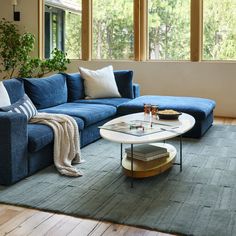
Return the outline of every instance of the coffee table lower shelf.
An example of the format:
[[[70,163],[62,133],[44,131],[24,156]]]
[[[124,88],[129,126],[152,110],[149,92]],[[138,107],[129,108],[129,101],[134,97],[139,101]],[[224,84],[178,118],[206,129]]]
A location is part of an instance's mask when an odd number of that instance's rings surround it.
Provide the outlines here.
[[[154,176],[160,174],[165,171],[172,167],[175,160],[175,159],[177,152],[175,147],[169,144],[159,143],[154,143],[156,144],[151,144],[154,145],[159,146],[167,148],[167,149],[170,154],[165,161],[161,163],[157,161],[144,162],[139,160],[133,159],[133,178],[144,178]],[[122,161],[122,165],[124,174],[127,176],[132,177],[131,164],[131,159],[124,157]]]

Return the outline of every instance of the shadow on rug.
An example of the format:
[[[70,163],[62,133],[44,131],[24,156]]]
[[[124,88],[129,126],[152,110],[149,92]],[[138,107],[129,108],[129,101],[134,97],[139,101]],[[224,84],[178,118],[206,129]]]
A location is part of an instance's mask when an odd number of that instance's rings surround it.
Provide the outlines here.
[[[49,167],[26,179],[10,187],[0,186],[0,202],[46,210],[71,215],[143,227],[171,233],[177,233],[183,235],[212,235],[217,236],[236,235],[236,126],[214,125],[201,140],[185,139],[183,145],[183,171],[179,173],[179,167],[175,166],[169,171],[155,177],[134,181],[134,188],[130,189],[130,179],[123,175],[120,164],[119,144],[112,143],[104,140],[100,140],[82,149],[82,154],[87,162],[77,166],[84,172],[84,176],[79,178],[72,178],[59,175],[53,166]],[[178,147],[178,141],[174,139],[171,143]]]

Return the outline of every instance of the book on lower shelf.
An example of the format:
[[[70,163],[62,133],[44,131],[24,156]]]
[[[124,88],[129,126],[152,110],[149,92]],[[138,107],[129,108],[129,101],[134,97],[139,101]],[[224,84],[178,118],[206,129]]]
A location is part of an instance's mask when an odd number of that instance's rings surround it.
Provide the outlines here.
[[[135,166],[138,167],[136,166],[141,166],[142,170],[143,168],[148,169],[153,168],[155,166],[160,165],[164,163],[166,163],[168,157],[166,156],[164,157],[160,157],[160,158],[149,161],[145,161],[137,159],[135,159]],[[131,158],[127,156],[127,159],[131,161]]]
[[[167,158],[168,156],[169,158],[169,152],[165,151],[167,152],[163,153],[147,157],[133,154],[133,158],[141,161],[146,161],[146,162],[159,159],[163,159],[162,160]],[[128,158],[131,158],[131,153],[126,153]]]
[[[155,156],[158,158],[158,155],[166,154],[167,153],[167,149],[163,147],[147,144],[143,144],[141,145],[137,145],[133,147],[133,155],[135,156],[139,156],[143,158],[147,158]],[[131,148],[126,148],[125,150],[128,155],[131,155]]]

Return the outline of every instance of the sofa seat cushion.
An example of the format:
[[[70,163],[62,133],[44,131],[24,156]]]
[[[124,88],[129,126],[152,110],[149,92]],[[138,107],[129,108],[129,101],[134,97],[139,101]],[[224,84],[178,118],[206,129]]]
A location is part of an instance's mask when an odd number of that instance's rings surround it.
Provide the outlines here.
[[[116,107],[117,107],[124,103],[131,101],[131,99],[127,98],[102,98],[98,99],[83,99],[75,101],[78,103],[91,104],[99,104],[110,105]]]
[[[80,118],[84,121],[84,125],[85,127],[93,124],[108,118],[110,117],[114,117],[116,114],[117,109],[113,106],[106,105],[100,104],[95,104],[75,103],[66,103],[57,106],[45,109],[39,111],[46,112],[60,114],[66,114],[71,116]]]
[[[203,120],[207,118],[213,111],[215,107],[215,101],[209,99],[193,97],[188,97],[168,96],[141,96],[127,103],[123,104],[118,107],[118,113],[123,115],[126,114],[143,111],[143,104],[147,103],[150,104],[154,105],[158,105],[158,106],[160,110],[165,109],[172,109],[190,114],[191,115],[197,120]]]
[[[29,124],[27,125],[28,133],[28,150],[31,152],[37,152],[48,144],[52,142],[54,137],[53,131],[49,126],[41,124]]]
[[[28,133],[28,150],[31,152],[36,152],[40,150],[52,142],[53,142],[54,136],[52,128],[49,127],[49,126],[42,124],[29,124],[27,125]],[[75,120],[78,126],[79,130],[85,129],[84,128],[84,121],[77,117],[73,117]]]
[[[61,74],[56,74],[46,78],[34,78],[24,79],[25,90],[27,94],[30,98],[36,107],[37,109],[41,109],[50,107],[65,103],[67,102],[68,94],[66,80],[65,76]]]

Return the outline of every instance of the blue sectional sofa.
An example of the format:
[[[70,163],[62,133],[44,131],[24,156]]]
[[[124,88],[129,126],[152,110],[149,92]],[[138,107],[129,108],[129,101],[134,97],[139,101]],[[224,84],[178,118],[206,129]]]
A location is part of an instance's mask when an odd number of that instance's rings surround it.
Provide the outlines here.
[[[122,104],[131,100],[139,95],[139,86],[132,83],[133,71],[115,71],[114,74],[118,89],[122,97],[120,98],[85,100],[83,81],[79,73],[71,74],[58,74],[42,79],[14,79],[3,81],[10,97],[11,103],[13,103],[20,99],[26,92],[35,105],[39,112],[60,113],[72,116],[77,122],[80,132],[81,147],[82,147],[100,138],[98,126],[102,125],[109,120],[117,116],[117,107]],[[53,132],[51,128],[45,125],[37,124],[28,124],[25,115],[14,113],[0,112],[0,184],[5,185],[9,185],[22,179],[53,163]]]
[[[132,84],[133,71],[114,71],[115,79],[122,98],[85,99],[83,80],[79,73],[69,74],[57,74],[46,78],[38,79],[34,78],[30,79],[14,79],[3,81],[10,97],[11,103],[14,103],[21,98],[26,92],[39,112],[58,113],[70,115],[75,119],[79,127],[81,147],[82,147],[100,138],[98,126],[100,126],[111,119],[120,115],[143,111],[143,103],[150,103],[158,105],[161,109],[174,109],[191,114],[195,117],[196,121],[194,128],[187,135],[191,137],[201,137],[212,124],[213,118],[213,110],[215,106],[215,102],[208,99],[180,97],[150,96],[140,96],[139,84]],[[26,116],[16,113],[0,112],[0,185],[10,185],[53,163],[53,140],[54,136],[51,128],[45,125],[39,124],[28,124]]]

